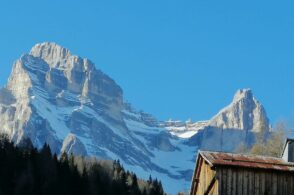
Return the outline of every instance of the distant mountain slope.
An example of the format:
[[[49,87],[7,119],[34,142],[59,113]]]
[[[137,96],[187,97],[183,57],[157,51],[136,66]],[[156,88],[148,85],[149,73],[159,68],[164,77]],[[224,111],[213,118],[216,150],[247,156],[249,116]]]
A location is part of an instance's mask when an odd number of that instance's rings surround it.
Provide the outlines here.
[[[128,169],[136,172],[139,176],[147,179],[151,175],[161,180],[167,192],[174,193],[181,190],[189,190],[191,177],[198,149],[224,150],[231,151],[235,149],[240,142],[252,143],[254,139],[254,132],[259,131],[259,127],[269,127],[268,120],[264,108],[253,96],[251,89],[238,90],[232,103],[210,120],[196,123],[189,121],[184,123],[173,121],[159,122],[149,114],[137,111],[124,101],[122,89],[108,76],[96,68],[94,64],[90,61],[74,55],[68,50],[54,43],[41,43],[33,47],[30,53],[22,56],[14,65],[6,87],[0,90],[0,131],[8,134],[17,145],[25,138],[30,138],[36,147],[41,148],[45,142],[49,144],[52,150],[58,154],[62,152],[74,153],[80,155],[95,156],[102,159],[119,159]]]

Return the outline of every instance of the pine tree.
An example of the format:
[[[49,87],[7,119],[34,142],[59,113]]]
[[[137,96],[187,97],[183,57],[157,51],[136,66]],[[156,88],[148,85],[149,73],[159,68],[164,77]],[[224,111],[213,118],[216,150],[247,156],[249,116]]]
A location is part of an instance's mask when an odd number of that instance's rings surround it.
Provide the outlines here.
[[[62,154],[59,161],[56,154],[52,155],[50,148],[48,144],[44,144],[43,148],[38,151],[35,147],[29,150],[16,147],[5,137],[0,137],[0,194],[28,194],[32,195],[39,194],[52,194],[56,195],[61,194],[86,195],[88,194],[93,195],[97,194],[114,195],[118,194],[125,195],[134,195],[161,194],[162,190],[161,184],[157,179],[153,180],[150,175],[149,182],[139,180],[144,187],[139,188],[137,176],[133,173],[124,170],[119,161],[115,161],[112,166],[106,166],[95,161],[87,164],[86,160],[79,160],[82,168],[79,173],[76,163],[77,158],[72,155],[68,157],[66,153]],[[114,176],[116,171],[117,177]]]

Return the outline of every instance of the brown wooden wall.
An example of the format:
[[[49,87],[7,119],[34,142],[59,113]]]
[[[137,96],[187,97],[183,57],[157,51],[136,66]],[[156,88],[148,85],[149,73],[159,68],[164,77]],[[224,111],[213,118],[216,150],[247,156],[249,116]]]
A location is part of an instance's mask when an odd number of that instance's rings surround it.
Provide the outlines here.
[[[218,182],[219,186],[218,190],[220,195],[289,195],[294,194],[294,173],[286,172],[282,172],[266,170],[231,167],[220,167],[216,169]]]
[[[214,195],[218,194],[217,180],[213,180],[216,179],[216,174],[215,170],[212,170],[210,166],[205,162],[207,161],[202,161],[201,166],[200,174],[199,175],[199,179],[197,184],[197,188],[196,195],[212,194]]]

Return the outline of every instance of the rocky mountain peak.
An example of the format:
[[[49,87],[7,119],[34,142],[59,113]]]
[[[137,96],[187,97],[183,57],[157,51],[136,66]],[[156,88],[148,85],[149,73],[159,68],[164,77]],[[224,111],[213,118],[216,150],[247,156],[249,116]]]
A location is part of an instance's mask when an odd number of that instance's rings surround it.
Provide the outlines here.
[[[111,98],[121,98],[122,94],[122,91],[118,85],[109,77],[99,70],[96,69],[94,63],[87,59],[74,55],[67,49],[55,43],[51,42],[43,42],[35,45],[31,50],[29,54],[33,59],[25,60],[30,62],[24,62],[27,64],[31,65],[30,61],[37,61],[35,66],[40,66],[45,63],[48,68],[43,72],[46,72],[46,76],[45,80],[50,84],[45,84],[51,88],[56,91],[56,87],[60,90],[69,90],[69,91],[82,94],[82,96],[89,96],[89,94],[96,96],[103,96],[104,99],[106,95],[107,96],[111,96]],[[95,99],[94,97],[90,99]]]
[[[58,119],[61,124],[79,114],[77,107],[89,106],[94,112],[102,117],[120,124],[121,129],[126,130],[122,120],[121,109],[123,109],[123,93],[121,88],[115,82],[115,81],[101,71],[96,69],[94,64],[90,61],[74,55],[67,49],[60,46],[55,43],[46,42],[34,45],[29,54],[24,54],[18,59],[14,65],[6,87],[0,91],[0,121],[7,125],[0,129],[8,132],[16,143],[24,136],[27,129],[35,133],[32,126],[36,127],[38,124],[33,124],[37,117],[38,121],[42,121],[42,127],[43,131],[54,131],[59,132],[59,126],[53,127],[51,125],[56,123],[48,119],[57,118],[57,112],[55,112],[53,117],[52,107],[56,107],[60,110],[72,110],[68,113],[59,115],[64,120]],[[33,140],[41,140],[40,143],[44,142],[43,137],[50,137],[49,135],[44,136],[37,139],[34,134],[26,135]],[[60,150],[59,145],[51,140],[56,140],[51,137],[48,142],[50,146],[54,145],[58,146],[56,150]],[[11,107],[11,110],[3,109],[5,113],[1,113],[1,104],[5,104],[5,107]],[[56,136],[62,140],[64,136]],[[33,123],[28,127],[31,120]],[[49,133],[54,137],[56,135]],[[40,105],[44,106],[42,109]]]
[[[246,89],[241,89],[237,90],[237,91],[234,96],[233,101],[234,102],[240,101],[242,99],[247,99],[249,100],[254,98],[252,92],[252,90],[248,88]]]
[[[40,58],[46,62],[50,67],[50,68],[54,68],[62,70],[69,71],[73,69],[76,69],[80,71],[88,71],[93,69],[94,67],[93,63],[87,59],[82,59],[81,57],[73,55],[69,50],[55,43],[51,42],[46,42],[37,44],[31,49],[30,54],[35,57]]]
[[[250,89],[241,89],[236,92],[232,103],[223,109],[216,115],[210,120],[209,125],[221,128],[230,129],[251,130],[257,132],[264,128],[269,129],[269,121],[266,114],[264,107],[257,101]]]
[[[62,67],[60,66],[65,64],[63,63],[61,63],[69,59],[72,55],[68,49],[64,48],[59,45],[55,43],[49,42],[46,42],[37,44],[31,49],[30,54],[31,55],[42,59],[46,62],[47,62],[51,68],[57,68]]]

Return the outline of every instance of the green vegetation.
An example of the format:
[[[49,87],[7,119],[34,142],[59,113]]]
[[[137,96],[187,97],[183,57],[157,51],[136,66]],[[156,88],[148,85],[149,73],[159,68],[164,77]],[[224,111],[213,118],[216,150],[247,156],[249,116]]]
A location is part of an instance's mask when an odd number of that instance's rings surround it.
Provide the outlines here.
[[[160,195],[164,194],[161,183],[156,178],[155,180],[150,177],[149,181],[138,180],[136,174],[125,171],[119,161],[98,161],[95,159],[87,159],[80,157],[75,157],[72,155],[62,154],[59,160],[56,154],[52,155],[50,148],[46,143],[40,151],[32,147],[32,144],[27,140],[22,143],[23,148],[16,147],[8,140],[6,136],[0,136],[0,195],[12,194],[31,195],[37,194],[40,195],[68,195],[99,195],[116,194],[125,195]]]

